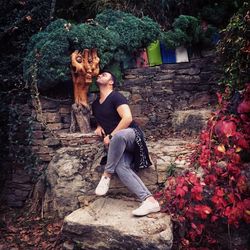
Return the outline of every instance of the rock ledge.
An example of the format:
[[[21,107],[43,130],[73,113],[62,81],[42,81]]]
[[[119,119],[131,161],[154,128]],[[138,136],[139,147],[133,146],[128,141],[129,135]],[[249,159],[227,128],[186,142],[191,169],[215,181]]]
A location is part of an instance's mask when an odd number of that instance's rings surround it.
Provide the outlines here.
[[[87,207],[79,209],[66,216],[64,220],[63,233],[67,240],[80,249],[133,249],[143,250],[144,249],[162,249],[166,250],[171,249],[173,240],[171,220],[169,216],[164,213],[157,213],[142,217],[134,217],[130,212],[138,206],[138,202],[114,199],[106,197],[107,198],[100,198]]]

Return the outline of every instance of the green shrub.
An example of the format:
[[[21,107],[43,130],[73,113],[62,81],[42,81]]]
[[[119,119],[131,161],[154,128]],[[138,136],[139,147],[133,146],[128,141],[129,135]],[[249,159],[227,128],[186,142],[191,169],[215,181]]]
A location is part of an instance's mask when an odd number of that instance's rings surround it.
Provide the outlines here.
[[[107,10],[97,16],[95,20],[90,23],[72,24],[63,19],[59,19],[53,22],[44,30],[32,36],[27,48],[27,54],[24,61],[24,77],[27,82],[31,82],[34,66],[37,68],[37,80],[39,89],[45,90],[50,88],[61,82],[65,82],[71,80],[70,67],[70,55],[75,50],[82,50],[86,48],[97,48],[100,59],[100,68],[102,69],[111,63],[121,61],[133,52],[142,47],[146,47],[151,42],[157,39],[160,34],[160,26],[148,17],[138,18],[131,14],[119,11]]]
[[[129,55],[134,52],[139,48],[147,47],[151,42],[158,39],[161,32],[160,27],[158,24],[148,17],[138,18],[131,14],[119,11],[110,10],[106,10],[97,16],[95,20],[99,25],[101,25],[107,29],[117,33],[120,39],[117,39],[117,50],[114,56],[114,61],[122,61]]]
[[[210,47],[212,44],[212,35],[218,30],[210,25],[209,25],[207,30],[203,31],[198,18],[191,16],[184,15],[180,15],[173,23],[173,29],[166,32],[163,32],[161,36],[161,41],[165,44],[167,48],[176,48],[182,45],[186,46],[187,47],[204,48]]]

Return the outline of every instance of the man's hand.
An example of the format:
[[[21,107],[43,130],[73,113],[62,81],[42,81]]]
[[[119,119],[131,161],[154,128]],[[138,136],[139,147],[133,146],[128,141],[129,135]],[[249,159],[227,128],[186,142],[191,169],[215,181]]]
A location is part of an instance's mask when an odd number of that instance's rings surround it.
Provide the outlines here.
[[[105,146],[107,147],[110,143],[109,135],[108,135],[104,137],[103,141]]]
[[[94,132],[95,134],[101,137],[104,137],[105,135],[105,133],[102,127],[100,126],[98,126]]]

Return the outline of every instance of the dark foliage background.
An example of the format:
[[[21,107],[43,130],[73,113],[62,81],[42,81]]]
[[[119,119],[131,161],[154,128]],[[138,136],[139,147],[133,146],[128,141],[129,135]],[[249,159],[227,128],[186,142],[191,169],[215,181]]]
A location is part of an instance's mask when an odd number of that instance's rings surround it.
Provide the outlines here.
[[[170,28],[174,19],[180,15],[190,15],[202,18],[215,26],[222,26],[226,25],[228,20],[235,11],[241,6],[244,1],[240,0],[224,0],[220,1],[212,0],[146,0],[142,1],[132,0],[128,1],[118,0],[67,0],[65,1],[58,1],[56,4],[56,15],[62,18],[74,20],[81,22],[85,21],[89,18],[94,18],[98,12],[99,13],[105,9],[109,8],[126,11],[140,17],[145,16],[149,16],[167,29]]]
[[[176,33],[167,33],[175,40],[176,36],[183,37],[183,33],[179,29],[178,23],[174,22],[177,17],[187,15],[195,17],[196,20],[192,19],[193,23],[198,26],[197,21],[203,20],[212,26],[216,27],[221,30],[224,29],[221,42],[219,46],[219,51],[226,74],[225,75],[224,83],[232,89],[236,89],[242,87],[241,83],[249,79],[249,57],[247,51],[249,45],[244,43],[249,39],[249,22],[243,22],[242,18],[245,13],[239,12],[229,23],[229,19],[240,9],[244,1],[242,0],[224,0],[220,1],[212,0],[146,0],[142,1],[132,0],[128,1],[120,0],[66,0],[62,1],[50,0],[1,0],[0,5],[0,96],[1,103],[0,108],[0,143],[1,147],[0,158],[0,192],[6,178],[12,170],[11,162],[8,158],[9,150],[9,143],[11,139],[11,131],[19,127],[18,110],[14,110],[11,104],[17,100],[21,107],[31,95],[30,90],[26,85],[23,76],[23,62],[26,52],[28,43],[32,35],[44,30],[50,22],[56,19],[62,18],[75,24],[79,24],[94,18],[105,9],[122,10],[133,14],[138,17],[143,17],[148,16],[160,24],[163,30],[167,31],[173,29]],[[20,241],[19,232],[23,227],[19,224],[24,221],[26,225],[26,219],[14,224],[19,228],[13,231]],[[184,37],[183,39],[190,40],[189,43],[198,44],[194,37]],[[48,249],[46,243],[47,235],[42,249]],[[32,229],[31,238],[34,239],[34,231]],[[15,218],[10,212],[10,219]],[[59,232],[60,226],[55,225]],[[44,231],[44,225],[39,230]],[[52,232],[58,232],[53,229]],[[9,209],[5,214],[9,213]]]
[[[23,62],[23,58],[26,51],[26,47],[30,37],[48,24],[50,20],[51,2],[50,0],[41,1],[33,0],[25,1],[9,0],[1,0],[0,17],[0,21],[1,25],[0,30],[0,55],[1,59],[0,66],[0,86],[1,91],[5,91],[21,87],[23,83],[22,74]]]
[[[24,89],[23,72],[23,59],[26,52],[26,47],[30,37],[48,24],[50,20],[51,5],[51,1],[47,0],[42,1],[32,0],[27,1],[9,0],[1,0],[0,17],[0,96],[1,103],[0,108],[0,143],[1,147],[0,158],[0,190],[6,176],[11,170],[11,166],[7,165],[9,134],[9,126],[11,122],[11,102],[16,98],[22,98],[26,99],[29,95],[29,91]]]
[[[132,0],[128,1],[118,0],[75,0],[71,1],[67,0],[63,1],[47,0],[42,1],[36,0],[1,0],[0,17],[0,54],[1,58],[0,67],[0,91],[6,91],[13,89],[23,87],[22,70],[23,66],[22,64],[27,44],[31,36],[48,25],[52,18],[63,18],[78,23],[84,22],[90,18],[95,18],[98,13],[108,8],[129,12],[139,17],[148,16],[159,23],[163,29],[168,30],[171,28],[175,18],[181,15],[190,15],[206,21],[210,24],[219,28],[225,27],[229,19],[237,10],[242,4],[244,0],[224,0],[220,1],[210,0],[193,1],[189,0],[150,0],[140,1]]]

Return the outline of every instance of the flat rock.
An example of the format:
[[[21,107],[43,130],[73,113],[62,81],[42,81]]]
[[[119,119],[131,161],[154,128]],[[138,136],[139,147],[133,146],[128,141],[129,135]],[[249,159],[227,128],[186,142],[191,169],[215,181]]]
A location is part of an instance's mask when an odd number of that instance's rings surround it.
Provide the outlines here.
[[[211,116],[211,110],[209,109],[201,109],[197,110],[193,109],[195,110],[179,110],[181,111],[176,110],[173,114],[172,118],[172,122],[173,130],[176,132],[187,133],[185,134],[193,135],[198,134],[206,125],[208,120]]]
[[[100,198],[87,207],[78,209],[64,218],[63,233],[67,240],[77,244],[78,249],[125,249],[151,249],[165,249],[163,250],[171,249],[173,241],[172,226],[170,218],[167,214],[159,212],[142,217],[134,217],[131,213],[131,211],[140,205],[133,201],[126,201],[117,199],[107,198]]]

